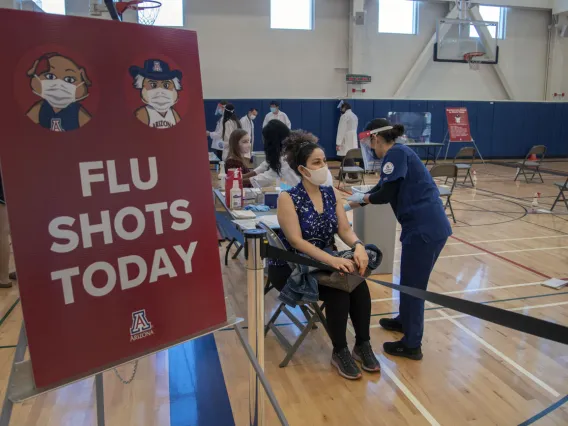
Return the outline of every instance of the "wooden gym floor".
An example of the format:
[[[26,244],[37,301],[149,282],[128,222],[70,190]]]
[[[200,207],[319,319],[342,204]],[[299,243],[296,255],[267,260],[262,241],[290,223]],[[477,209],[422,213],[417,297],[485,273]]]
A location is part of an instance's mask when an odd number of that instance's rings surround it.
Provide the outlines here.
[[[397,313],[398,294],[375,284],[370,284],[373,301],[372,341],[383,367],[381,375],[365,375],[362,381],[350,382],[339,377],[329,364],[331,345],[321,329],[311,331],[287,368],[277,367],[285,354],[271,333],[266,340],[266,373],[290,424],[296,426],[412,425],[517,425],[545,410],[568,394],[568,347],[524,334],[429,304],[423,345],[424,359],[420,362],[392,358],[382,354],[382,343],[400,337],[378,327],[378,320]],[[431,276],[429,290],[488,304],[568,326],[568,289],[554,290],[540,284],[549,277],[568,278],[568,213],[562,204],[557,207],[554,214],[527,214],[535,191],[541,193],[540,208],[549,208],[558,192],[551,182],[565,181],[566,177],[543,174],[545,184],[513,182],[515,169],[495,164],[476,164],[477,188],[457,186],[452,200],[458,223]],[[195,376],[206,358],[220,361],[235,425],[248,425],[248,361],[234,333],[229,330],[216,333],[205,353],[192,343],[142,359],[137,376],[131,385],[122,385],[111,372],[104,373],[106,416],[108,426],[230,425],[233,420],[215,420],[215,416],[198,411],[203,405]],[[95,413],[93,379],[88,379],[15,406],[12,425],[28,426],[95,425]],[[3,396],[22,319],[17,287],[0,291],[0,389]],[[246,286],[243,261],[242,256],[223,269],[226,292],[237,314],[246,318]],[[540,425],[568,425],[568,403],[556,408],[534,424]],[[568,172],[568,161],[549,161],[544,168]],[[266,297],[267,320],[277,305],[275,293]],[[284,316],[279,322],[285,336],[297,333]],[[277,425],[276,417],[267,401],[267,425]],[[398,282],[398,266],[396,262],[394,274],[376,278]],[[213,411],[226,403],[212,395]],[[119,368],[124,376],[129,376],[132,365]],[[213,383],[215,372],[210,371],[206,377]]]

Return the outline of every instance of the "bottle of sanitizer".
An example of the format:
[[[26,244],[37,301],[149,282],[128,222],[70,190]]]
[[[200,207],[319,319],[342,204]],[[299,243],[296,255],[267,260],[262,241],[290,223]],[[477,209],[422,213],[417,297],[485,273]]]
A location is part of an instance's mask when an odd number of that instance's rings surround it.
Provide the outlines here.
[[[231,190],[230,191],[230,204],[231,202],[230,209],[233,210],[240,210],[242,207],[242,194],[239,182],[238,180],[233,180],[233,186]]]
[[[219,181],[219,186],[221,189],[225,189],[225,184],[227,175],[226,175],[224,162],[222,160],[219,165],[220,169],[219,170],[218,178],[220,182]]]

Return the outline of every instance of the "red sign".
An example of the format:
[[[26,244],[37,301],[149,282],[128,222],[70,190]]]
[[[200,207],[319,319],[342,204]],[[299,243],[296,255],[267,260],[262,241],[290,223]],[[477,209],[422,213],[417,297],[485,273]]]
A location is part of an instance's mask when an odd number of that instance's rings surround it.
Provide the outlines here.
[[[449,136],[449,142],[471,142],[472,140],[467,109],[463,107],[458,108],[446,108],[446,115],[448,124]]]
[[[0,108],[3,125],[0,154],[23,310],[36,387],[44,388],[62,384],[178,343],[227,321],[225,307],[206,145],[202,143],[205,126],[196,33],[189,31],[2,9],[0,13],[0,39],[5,40],[0,77],[7,87]]]

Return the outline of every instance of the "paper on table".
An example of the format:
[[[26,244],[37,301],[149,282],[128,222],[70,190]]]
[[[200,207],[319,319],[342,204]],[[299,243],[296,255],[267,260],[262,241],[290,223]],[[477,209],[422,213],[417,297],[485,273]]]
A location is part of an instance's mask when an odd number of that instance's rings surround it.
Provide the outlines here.
[[[279,228],[279,223],[276,215],[268,215],[260,217],[259,216],[259,221],[265,224],[271,228]]]
[[[256,219],[252,220],[233,220],[232,222],[236,224],[240,229],[245,230],[249,230],[256,229],[256,226],[258,221]]]
[[[239,210],[233,210],[232,213],[233,216],[238,219],[255,219],[256,217],[255,213],[251,211]]]

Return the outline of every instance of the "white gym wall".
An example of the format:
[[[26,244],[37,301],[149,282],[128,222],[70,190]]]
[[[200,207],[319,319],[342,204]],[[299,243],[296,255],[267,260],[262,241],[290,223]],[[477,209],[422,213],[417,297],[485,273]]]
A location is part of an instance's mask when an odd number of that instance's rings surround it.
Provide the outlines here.
[[[351,71],[373,75],[373,83],[365,86],[367,93],[358,97],[369,99],[393,97],[410,69],[434,33],[437,20],[449,12],[452,4],[442,1],[419,2],[419,34],[407,35],[378,33],[378,0],[364,0],[365,26],[353,26],[351,64],[349,58],[349,21],[353,10],[350,0],[315,0],[315,19],[312,31],[270,29],[270,0],[185,0],[185,27],[198,32],[204,93],[205,98],[335,98],[347,95],[343,77],[351,65]],[[507,13],[506,37],[499,41],[500,51],[499,67],[517,101],[542,101],[544,97],[548,41],[552,10],[510,7]],[[482,66],[479,72],[470,71],[466,64],[435,63],[430,60],[413,83],[406,88],[403,97],[426,99],[503,100],[509,97],[492,66]],[[549,73],[552,77],[549,92],[568,92],[568,38],[554,37],[553,62]],[[68,15],[89,16],[89,0],[66,0],[66,11]],[[488,4],[535,4],[535,0],[486,0]],[[0,7],[13,7],[17,0],[0,0]],[[561,2],[566,0],[550,0],[550,4]]]

